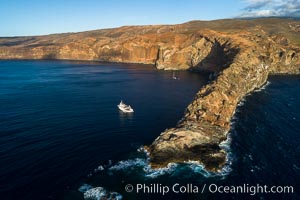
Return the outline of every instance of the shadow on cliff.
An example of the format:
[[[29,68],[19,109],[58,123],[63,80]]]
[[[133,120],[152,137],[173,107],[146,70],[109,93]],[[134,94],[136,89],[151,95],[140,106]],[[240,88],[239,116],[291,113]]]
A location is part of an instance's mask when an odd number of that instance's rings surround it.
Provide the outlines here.
[[[52,52],[53,53],[49,53],[45,55],[44,55],[42,59],[49,60],[56,60],[57,58],[57,57],[56,53]]]
[[[198,63],[189,69],[191,71],[204,72],[213,73],[215,77],[219,72],[225,69],[231,65],[232,63],[237,54],[240,52],[240,48],[236,48],[229,46],[231,45],[229,41],[227,41],[222,44],[218,41],[215,39],[214,43],[209,54],[203,59]]]

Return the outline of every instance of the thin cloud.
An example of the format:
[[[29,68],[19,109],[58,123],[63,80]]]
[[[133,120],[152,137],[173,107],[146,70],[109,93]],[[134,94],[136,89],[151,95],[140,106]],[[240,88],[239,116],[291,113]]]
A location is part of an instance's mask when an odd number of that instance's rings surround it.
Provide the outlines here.
[[[287,17],[300,17],[300,0],[243,0],[247,3],[246,7],[242,10],[242,13],[238,16],[241,17],[268,17],[272,16]]]
[[[253,10],[257,10],[262,8],[266,6],[273,1],[270,0],[249,0],[247,1],[249,5],[244,8],[245,11],[249,11],[251,12]]]

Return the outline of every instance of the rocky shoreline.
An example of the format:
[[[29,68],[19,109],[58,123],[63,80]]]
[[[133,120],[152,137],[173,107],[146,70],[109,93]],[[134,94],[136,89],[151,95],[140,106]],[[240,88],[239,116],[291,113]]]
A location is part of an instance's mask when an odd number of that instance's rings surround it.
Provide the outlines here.
[[[198,92],[192,102],[187,108],[183,117],[174,128],[165,130],[151,145],[145,146],[150,155],[150,163],[153,168],[165,167],[169,162],[199,161],[207,170],[216,172],[221,170],[226,161],[226,152],[220,148],[220,143],[226,139],[230,128],[230,122],[238,104],[245,95],[261,87],[266,83],[269,74],[281,73],[286,74],[300,74],[300,43],[297,39],[300,32],[300,22],[295,20],[270,18],[271,19],[243,20],[220,20],[208,22],[196,21],[178,25],[121,27],[121,28],[101,30],[78,33],[58,34],[54,35],[30,37],[0,38],[0,59],[60,59],[83,60],[99,60],[103,61],[154,64],[158,69],[173,70],[186,70],[207,71],[211,73],[211,81]]]

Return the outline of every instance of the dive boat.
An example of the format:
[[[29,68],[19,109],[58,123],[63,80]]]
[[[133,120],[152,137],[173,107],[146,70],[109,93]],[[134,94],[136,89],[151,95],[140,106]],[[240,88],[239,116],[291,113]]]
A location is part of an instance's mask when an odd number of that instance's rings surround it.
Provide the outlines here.
[[[120,110],[127,113],[131,113],[135,111],[132,109],[130,105],[125,105],[127,104],[123,103],[122,99],[121,102],[117,105]]]

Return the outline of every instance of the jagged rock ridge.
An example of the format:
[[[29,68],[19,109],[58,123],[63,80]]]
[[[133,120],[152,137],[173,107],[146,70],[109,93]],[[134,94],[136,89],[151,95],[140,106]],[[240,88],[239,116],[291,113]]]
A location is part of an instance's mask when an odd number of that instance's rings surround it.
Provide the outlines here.
[[[240,20],[194,21],[179,25],[126,27],[77,33],[60,34],[44,36],[28,37],[0,38],[0,59],[60,59],[83,60],[96,60],[116,62],[142,63],[155,65],[158,69],[183,70],[189,69],[212,72],[211,82],[201,89],[186,110],[184,116],[178,123],[176,127],[166,130],[150,145],[146,147],[150,153],[152,167],[160,167],[165,166],[170,162],[181,162],[189,160],[196,160],[202,163],[208,170],[217,171],[221,169],[226,159],[226,153],[218,145],[225,140],[230,129],[230,121],[240,100],[248,93],[265,84],[269,74],[280,73],[298,74],[300,70],[300,22],[295,20],[270,18],[272,19]]]

